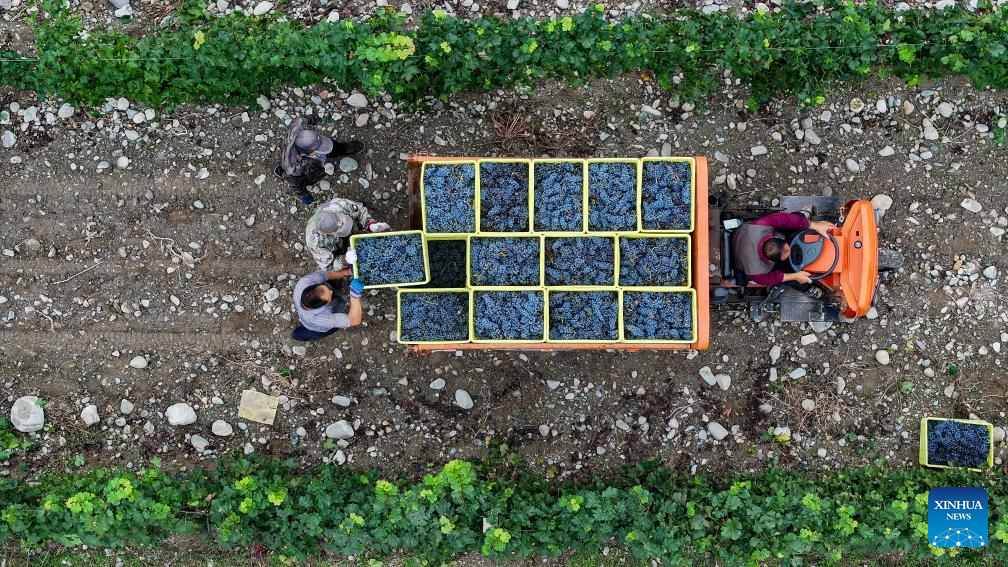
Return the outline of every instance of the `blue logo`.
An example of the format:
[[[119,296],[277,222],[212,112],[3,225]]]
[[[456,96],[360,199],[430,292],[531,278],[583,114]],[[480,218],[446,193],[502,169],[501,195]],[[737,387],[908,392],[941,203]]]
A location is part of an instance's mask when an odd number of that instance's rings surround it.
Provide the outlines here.
[[[930,545],[938,547],[985,547],[988,540],[988,495],[985,489],[977,487],[941,487],[932,489],[929,493],[928,530],[928,537]]]

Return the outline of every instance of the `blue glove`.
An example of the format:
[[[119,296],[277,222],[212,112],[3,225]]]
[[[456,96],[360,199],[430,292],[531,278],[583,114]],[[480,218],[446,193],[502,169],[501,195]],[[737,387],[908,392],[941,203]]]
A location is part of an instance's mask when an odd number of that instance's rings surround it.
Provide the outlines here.
[[[364,284],[358,279],[354,278],[350,284],[349,288],[350,290],[350,298],[360,298],[364,289]]]

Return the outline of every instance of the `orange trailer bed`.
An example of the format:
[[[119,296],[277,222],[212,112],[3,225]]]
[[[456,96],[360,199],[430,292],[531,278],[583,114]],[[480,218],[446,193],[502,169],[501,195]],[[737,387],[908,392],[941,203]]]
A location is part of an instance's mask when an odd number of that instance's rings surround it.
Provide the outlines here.
[[[708,170],[706,157],[695,157],[696,175],[694,201],[695,207],[695,221],[692,236],[692,286],[697,292],[697,341],[688,344],[662,343],[633,344],[629,343],[444,343],[408,345],[409,352],[422,354],[437,351],[480,350],[515,350],[538,351],[575,350],[616,350],[632,352],[641,351],[703,350],[708,348],[710,332],[709,279],[709,251]],[[408,174],[407,193],[409,205],[409,229],[422,230],[420,186],[420,171],[423,161],[469,160],[484,159],[475,157],[411,155],[408,161]]]

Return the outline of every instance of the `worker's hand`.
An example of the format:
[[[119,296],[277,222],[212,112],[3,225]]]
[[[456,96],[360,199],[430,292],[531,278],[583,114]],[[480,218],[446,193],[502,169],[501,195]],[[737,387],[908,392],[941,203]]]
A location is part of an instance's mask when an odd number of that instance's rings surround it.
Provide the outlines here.
[[[390,224],[382,222],[372,221],[368,227],[371,233],[377,233],[387,231],[390,229]]]
[[[824,237],[828,237],[828,231],[837,227],[834,223],[827,221],[811,221],[810,224],[810,228],[818,233]]]
[[[787,275],[791,277],[789,281],[795,281],[802,284],[811,284],[812,282],[810,273],[805,271],[799,271]]]
[[[354,249],[349,249],[345,254],[344,258],[347,263],[352,265],[356,263],[357,259],[357,255]]]
[[[350,293],[350,297],[353,299],[359,299],[362,295],[364,289],[364,285],[360,280],[355,278],[351,282],[349,287]]]

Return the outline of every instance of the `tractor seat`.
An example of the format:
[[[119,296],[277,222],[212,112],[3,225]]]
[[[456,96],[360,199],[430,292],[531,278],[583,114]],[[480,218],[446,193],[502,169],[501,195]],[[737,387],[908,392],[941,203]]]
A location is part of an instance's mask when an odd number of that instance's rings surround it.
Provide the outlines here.
[[[721,248],[722,252],[721,257],[721,267],[723,280],[734,281],[735,284],[741,287],[748,285],[748,278],[743,271],[734,264],[734,259],[732,253],[732,239],[735,233],[735,229],[727,229],[722,232],[722,237]]]

